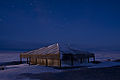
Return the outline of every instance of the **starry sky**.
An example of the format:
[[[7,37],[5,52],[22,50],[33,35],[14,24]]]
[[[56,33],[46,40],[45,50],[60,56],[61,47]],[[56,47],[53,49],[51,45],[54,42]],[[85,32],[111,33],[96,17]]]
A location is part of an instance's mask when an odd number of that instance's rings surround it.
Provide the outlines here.
[[[46,44],[50,44],[58,42],[59,43],[70,44],[74,45],[79,46],[82,48],[90,48],[103,49],[101,48],[120,50],[120,0],[0,0],[0,50],[18,50],[32,48],[37,48]]]

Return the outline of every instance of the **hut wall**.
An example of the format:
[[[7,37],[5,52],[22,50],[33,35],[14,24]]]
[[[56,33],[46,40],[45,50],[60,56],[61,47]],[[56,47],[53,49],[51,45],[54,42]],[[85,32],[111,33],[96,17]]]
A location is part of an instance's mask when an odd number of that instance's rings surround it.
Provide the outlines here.
[[[46,59],[43,59],[37,58],[37,64],[45,66],[46,64]]]
[[[60,60],[58,59],[48,59],[48,66],[59,66],[60,64]]]
[[[37,59],[33,57],[31,57],[30,60],[30,64],[37,64]]]
[[[31,59],[30,64],[36,64],[46,66],[46,65],[49,66],[59,66],[60,64],[60,58],[59,54],[48,54],[44,55],[38,54],[40,55],[31,55],[30,57]],[[47,61],[46,62],[46,60],[47,60]]]
[[[94,56],[94,54],[74,54],[68,53],[70,54],[63,54],[62,57],[62,61],[63,65],[74,65],[75,66],[80,64],[81,63],[89,63],[91,57],[92,59]]]

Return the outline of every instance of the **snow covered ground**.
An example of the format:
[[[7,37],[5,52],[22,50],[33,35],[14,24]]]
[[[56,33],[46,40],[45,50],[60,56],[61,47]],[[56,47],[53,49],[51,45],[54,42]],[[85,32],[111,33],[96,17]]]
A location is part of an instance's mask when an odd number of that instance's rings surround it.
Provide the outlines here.
[[[20,80],[16,78],[19,74],[26,73],[37,73],[50,72],[61,72],[61,70],[59,70],[49,67],[42,66],[36,65],[32,65],[30,66],[26,64],[21,64],[21,65],[7,66],[6,65],[6,70],[1,70],[0,73],[0,80]],[[24,80],[28,80],[30,79],[26,79]]]
[[[87,68],[102,68],[115,66],[120,66],[120,62],[114,62],[110,61],[106,61],[101,63],[93,65],[92,65],[89,67]]]
[[[17,52],[0,52],[0,63],[5,62],[15,61],[19,61],[19,54],[21,53]]]
[[[18,65],[14,65],[6,66],[6,69],[5,70],[1,70],[0,73],[0,80],[22,80],[17,77],[17,76],[23,73],[39,73],[49,72],[53,72],[57,73],[55,72],[67,71],[65,70],[55,69],[51,67],[40,66],[38,65],[33,65],[29,66],[28,64],[22,64]],[[110,59],[108,58],[112,59],[110,58],[114,59],[119,59],[120,57],[120,55],[118,54],[114,55],[116,54],[109,55],[111,54],[107,55],[109,54],[100,54],[102,53],[96,55],[98,61],[99,60],[103,60],[104,62],[98,64],[86,63],[80,64],[80,66],[90,66],[87,68],[98,68],[109,67],[116,66],[120,65],[120,62],[115,62],[105,61],[105,59]],[[19,61],[19,53],[15,53],[11,52],[12,53],[0,53],[0,63],[14,61]],[[26,78],[23,80],[32,80],[27,78]],[[81,69],[83,68],[77,68],[75,69],[74,70]],[[73,70],[73,69],[66,69],[69,70]],[[116,57],[117,55],[117,58]]]
[[[40,66],[38,65],[33,65],[29,66],[28,64],[22,64],[18,65],[6,66],[6,69],[5,70],[1,70],[0,73],[0,80],[22,80],[18,78],[18,74],[19,75],[23,73],[32,73],[33,74],[38,73],[51,72],[55,72],[53,73],[59,72],[71,70],[79,70],[83,68],[69,69],[65,70],[55,69],[51,67]],[[91,66],[87,68],[100,68],[109,67],[116,66],[120,65],[120,62],[112,62],[108,61],[106,62],[105,62],[98,64],[86,63],[88,64],[80,64],[83,66]],[[26,78],[23,80],[31,80],[27,78]]]
[[[106,59],[112,59],[113,60],[120,59],[120,51],[97,51],[95,52],[96,60],[102,61],[106,61]]]

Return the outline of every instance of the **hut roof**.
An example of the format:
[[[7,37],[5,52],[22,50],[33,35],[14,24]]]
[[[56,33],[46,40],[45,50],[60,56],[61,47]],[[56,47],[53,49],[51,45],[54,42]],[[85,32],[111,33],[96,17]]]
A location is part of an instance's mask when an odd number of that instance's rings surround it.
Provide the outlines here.
[[[58,42],[57,44],[49,45],[51,46],[44,47],[30,51],[26,52],[23,53],[26,54],[55,54],[59,53],[59,47]]]
[[[82,51],[70,48],[66,48],[66,50],[64,47],[64,50],[62,46],[58,46],[60,45],[57,43],[55,44],[53,44],[49,46],[40,48],[38,49],[26,52],[23,54],[59,54],[57,53],[64,54],[94,54],[89,52],[85,51]]]

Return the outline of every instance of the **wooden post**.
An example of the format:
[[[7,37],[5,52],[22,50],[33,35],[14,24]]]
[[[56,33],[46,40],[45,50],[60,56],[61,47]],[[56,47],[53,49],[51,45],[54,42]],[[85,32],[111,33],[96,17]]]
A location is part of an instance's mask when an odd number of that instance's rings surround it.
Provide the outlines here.
[[[84,62],[83,61],[81,57],[80,59],[80,63]]]
[[[20,62],[22,65],[22,57],[20,57]]]
[[[61,67],[61,60],[60,58],[60,63],[59,67]]]
[[[37,65],[37,58],[35,58],[36,62]]]
[[[95,61],[95,57],[93,57],[94,62]]]
[[[28,63],[28,56],[27,58],[27,65]]]
[[[71,65],[72,67],[74,63],[73,62],[73,55],[71,55]]]
[[[88,64],[89,62],[89,56],[88,58]]]
[[[46,68],[48,65],[48,61],[46,57]]]
[[[30,66],[31,58],[31,57],[29,57],[29,64]]]

